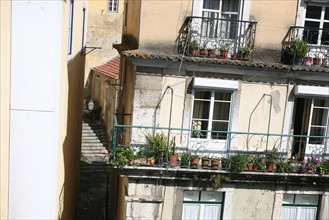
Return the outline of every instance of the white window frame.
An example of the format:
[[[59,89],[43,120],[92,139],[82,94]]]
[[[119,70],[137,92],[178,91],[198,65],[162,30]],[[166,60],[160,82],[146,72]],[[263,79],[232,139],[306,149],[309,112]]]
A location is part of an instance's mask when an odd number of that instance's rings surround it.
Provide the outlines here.
[[[68,40],[68,55],[71,55],[72,54],[73,42],[73,28],[74,24],[73,26],[74,18],[74,0],[70,0],[69,7],[69,26],[68,33],[69,31],[68,35],[69,33]]]
[[[108,12],[115,13],[119,12],[118,11],[119,4],[119,0],[107,0],[108,5],[107,9],[108,7]]]
[[[200,220],[204,219],[205,209],[208,206],[215,206],[219,208],[219,214],[218,212],[219,217],[218,220],[223,219],[224,201],[224,196],[225,196],[224,192],[214,192],[212,193],[217,193],[221,194],[221,201],[205,201],[201,200],[201,194],[204,193],[210,193],[212,192],[201,191],[184,191],[184,193],[187,192],[194,192],[199,194],[197,195],[199,195],[197,200],[189,201],[185,200],[185,195],[184,196],[183,203],[182,219],[190,220],[190,218],[186,218],[184,210],[185,210],[186,206],[193,205],[191,206],[196,206],[199,208],[199,212],[197,217],[193,219],[200,219]],[[211,220],[215,220],[217,219],[213,219]]]
[[[285,193],[287,194],[283,194],[283,198],[286,195],[292,195],[294,199],[293,198],[293,203],[284,203],[284,201],[282,201],[282,205],[281,214],[280,220],[281,219],[287,220],[283,218],[283,210],[285,209],[289,209],[289,207],[291,207],[290,209],[297,209],[296,212],[296,218],[292,219],[291,218],[288,220],[301,220],[301,213],[303,210],[304,209],[315,209],[315,213],[314,220],[318,219],[317,218],[317,214],[319,207],[319,195],[310,195],[312,194],[304,195],[305,196],[317,196],[317,202],[318,203],[314,204],[296,203],[296,196],[303,196],[303,194],[295,194]]]

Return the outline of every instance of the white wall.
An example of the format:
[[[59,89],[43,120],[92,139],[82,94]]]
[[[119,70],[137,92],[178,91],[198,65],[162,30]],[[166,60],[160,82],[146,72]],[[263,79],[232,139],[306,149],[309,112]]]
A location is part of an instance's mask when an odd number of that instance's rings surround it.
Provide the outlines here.
[[[64,9],[62,1],[12,1],[12,39],[11,88],[10,131],[10,167],[9,190],[9,219],[56,219],[56,188],[58,133],[58,111],[59,81],[61,64],[62,34],[62,10]]]

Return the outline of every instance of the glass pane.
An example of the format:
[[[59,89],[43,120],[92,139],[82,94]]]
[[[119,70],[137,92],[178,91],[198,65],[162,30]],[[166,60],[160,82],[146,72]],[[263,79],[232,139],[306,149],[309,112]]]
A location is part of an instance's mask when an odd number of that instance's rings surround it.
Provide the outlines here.
[[[213,119],[216,120],[229,120],[230,107],[230,103],[226,103],[216,102],[214,104]]]
[[[323,29],[325,30],[322,31],[321,42],[322,45],[329,45],[329,23],[327,22],[326,24],[326,21],[323,25]]]
[[[200,205],[192,204],[183,204],[183,214],[182,219],[185,220],[195,220],[199,219],[200,211]]]
[[[217,92],[219,91],[215,92],[215,101],[219,100],[224,101],[230,101],[231,99],[231,93],[225,92]]]
[[[316,218],[316,216],[317,208],[313,207],[302,207],[301,210],[300,215],[300,219],[303,220],[315,220]]]
[[[324,134],[326,129],[324,128],[311,127],[310,132],[310,136],[325,136]],[[309,139],[309,143],[312,144],[323,144],[324,138],[320,137],[314,138],[316,137],[312,137],[310,138]]]
[[[193,113],[193,118],[200,119],[209,119],[210,101],[199,101],[195,100],[194,102]]]
[[[192,129],[195,130],[208,130],[208,121],[193,120],[192,123]],[[207,132],[203,131],[193,131],[192,133],[192,137],[195,138],[206,138],[207,136]]]
[[[223,194],[222,192],[210,192],[202,191],[201,194],[201,201],[214,202],[222,202]]]
[[[306,18],[320,19],[321,18],[321,14],[322,8],[321,6],[316,6],[308,5],[306,11]]]
[[[295,202],[295,204],[303,204],[312,205],[316,205],[318,204],[318,200],[319,196],[317,195],[296,195]]]
[[[198,91],[196,90],[194,94],[194,99],[203,99],[210,100],[211,98],[211,92],[209,91]]]
[[[238,12],[239,6],[239,0],[223,0],[222,11],[223,12]]]
[[[283,207],[281,213],[281,220],[293,220],[297,219],[297,208],[293,207]]]
[[[203,214],[200,219],[209,220],[219,220],[220,218],[221,205],[219,204],[217,205],[204,205],[204,209]]]
[[[325,126],[327,125],[328,109],[314,108],[313,109],[312,121],[311,125],[321,126]]]
[[[199,201],[199,191],[184,191],[184,201]]]
[[[283,204],[293,204],[294,202],[294,194],[284,194],[283,199]]]
[[[203,3],[203,9],[206,9],[219,10],[219,6],[220,0],[204,0]]]
[[[224,133],[220,132],[213,132],[211,133],[212,139],[226,139],[227,137],[227,133],[226,133],[228,130],[228,122],[213,122],[212,125],[212,130],[215,131],[225,131]]]
[[[320,23],[321,22],[305,21],[305,23],[304,27],[305,27],[303,35],[303,40],[304,40],[311,44],[317,44],[318,40],[319,31]]]
[[[204,36],[212,38],[214,38],[217,36],[218,18],[219,14],[220,13],[216,12],[203,11],[203,13],[202,17],[204,17],[202,20],[202,31],[201,35]],[[206,47],[208,45],[201,45],[202,47]]]
[[[323,99],[314,99],[314,106],[319,107],[329,107],[329,102]]]
[[[329,7],[325,7],[325,20],[329,20]]]

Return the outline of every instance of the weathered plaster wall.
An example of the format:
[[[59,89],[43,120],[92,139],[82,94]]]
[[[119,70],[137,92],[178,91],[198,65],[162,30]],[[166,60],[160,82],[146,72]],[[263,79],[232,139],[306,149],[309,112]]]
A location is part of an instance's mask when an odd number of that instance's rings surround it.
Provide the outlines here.
[[[91,68],[105,63],[109,60],[117,55],[117,51],[113,48],[112,44],[117,44],[121,42],[123,19],[124,1],[119,1],[118,12],[109,12],[107,8],[108,6],[108,1],[104,1],[90,0],[88,7],[88,20],[86,40],[86,47],[101,47],[101,49],[97,49],[87,54],[86,58],[85,79],[85,83],[88,78],[88,74],[90,74],[90,70]],[[92,49],[87,49],[86,52],[90,51]]]
[[[271,191],[263,189],[234,189],[233,199],[232,212],[232,219],[271,219],[273,210],[274,198],[274,191]]]

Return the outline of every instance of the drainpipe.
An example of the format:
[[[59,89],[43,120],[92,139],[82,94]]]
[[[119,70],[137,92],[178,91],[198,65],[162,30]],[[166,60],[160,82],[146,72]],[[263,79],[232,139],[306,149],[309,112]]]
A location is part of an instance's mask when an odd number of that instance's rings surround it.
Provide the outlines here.
[[[248,129],[247,140],[247,149],[249,149],[249,138],[250,128],[251,118],[253,114],[263,98],[266,96],[269,96],[270,98],[270,108],[268,124],[267,131],[266,149],[267,152],[268,144],[269,135],[271,119],[272,103],[272,95],[267,94],[263,94],[263,95],[253,110],[249,117]]]

